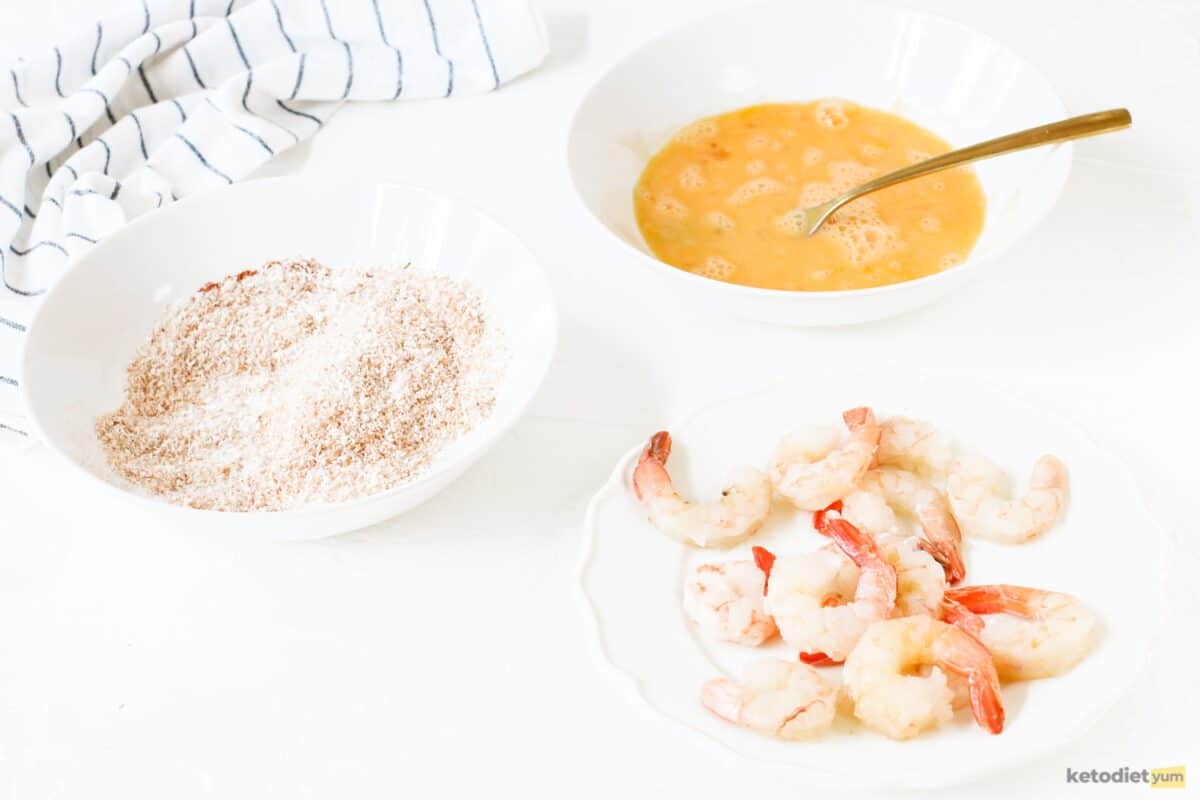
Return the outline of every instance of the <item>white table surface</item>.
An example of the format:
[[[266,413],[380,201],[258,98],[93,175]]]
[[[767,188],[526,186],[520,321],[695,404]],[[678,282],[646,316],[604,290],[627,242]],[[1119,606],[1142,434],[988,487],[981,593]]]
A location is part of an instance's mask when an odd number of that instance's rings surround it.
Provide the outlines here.
[[[0,463],[0,796],[15,798],[363,798],[456,796],[757,798],[795,796],[804,788],[792,775],[734,760],[627,701],[601,665],[573,591],[582,511],[621,451],[706,399],[811,366],[899,361],[978,376],[1073,417],[1132,465],[1152,512],[1177,537],[1168,589],[1175,610],[1140,686],[1076,746],[1005,776],[928,797],[1059,797],[1081,789],[1064,785],[1064,770],[1188,764],[1200,784],[1199,504],[1195,469],[1200,279],[1200,3],[1046,0],[997,3],[912,0],[1001,37],[1042,67],[1075,112],[1127,104],[1137,121],[1132,132],[1082,143],[1064,197],[1046,224],[995,273],[935,307],[901,318],[846,330],[785,330],[726,320],[661,302],[655,288],[598,241],[575,201],[564,172],[564,131],[581,92],[615,58],[656,33],[729,4],[720,0],[541,0],[552,39],[552,55],[539,71],[490,97],[345,108],[313,141],[270,164],[266,173],[353,174],[427,184],[468,198],[523,235],[544,262],[563,312],[560,349],[546,384],[518,428],[453,488],[403,519],[328,541],[258,548],[219,545],[159,527],[138,508],[102,497],[65,472],[40,448]],[[2,60],[92,18],[99,3],[82,0],[4,0],[0,13]],[[1087,796],[1133,795],[1145,789],[1089,786]],[[1154,581],[1155,575],[1113,575],[1113,581]],[[1087,569],[1087,553],[1062,569]]]

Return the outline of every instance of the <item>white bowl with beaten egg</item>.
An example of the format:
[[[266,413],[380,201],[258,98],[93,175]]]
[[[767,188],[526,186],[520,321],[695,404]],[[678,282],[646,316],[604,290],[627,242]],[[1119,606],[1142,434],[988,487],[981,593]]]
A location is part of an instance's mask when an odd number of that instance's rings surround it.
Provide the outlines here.
[[[901,8],[856,2],[818,6],[779,1],[727,11],[649,42],[613,66],[587,93],[575,115],[568,139],[568,167],[579,198],[613,244],[659,279],[664,291],[677,292],[738,316],[786,325],[834,325],[864,322],[906,312],[937,300],[988,268],[1003,264],[1003,254],[1033,230],[1056,202],[1069,172],[1070,144],[1029,150],[974,164],[987,203],[983,231],[963,263],[925,277],[873,288],[827,291],[797,291],[757,288],[709,278],[662,262],[649,249],[635,219],[633,190],[649,160],[681,129],[698,120],[755,104],[802,102],[832,96],[903,116],[958,147],[1069,116],[1049,82],[1030,64],[998,41],[949,20]]]
[[[534,256],[515,235],[464,202],[419,187],[336,178],[287,178],[256,180],[193,196],[136,220],[83,255],[48,293],[28,332],[20,384],[36,438],[78,472],[110,494],[139,501],[160,514],[165,526],[197,529],[205,534],[271,540],[316,538],[365,527],[411,509],[443,490],[483,455],[522,414],[547,372],[556,345],[557,317],[552,292]],[[490,416],[437,454],[424,472],[394,488],[350,500],[277,511],[212,511],[171,504],[125,484],[108,464],[94,429],[96,418],[120,406],[129,363],[170,307],[209,283],[279,258],[312,257],[332,268],[410,264],[467,283],[482,295],[490,316],[503,332],[508,357]]]

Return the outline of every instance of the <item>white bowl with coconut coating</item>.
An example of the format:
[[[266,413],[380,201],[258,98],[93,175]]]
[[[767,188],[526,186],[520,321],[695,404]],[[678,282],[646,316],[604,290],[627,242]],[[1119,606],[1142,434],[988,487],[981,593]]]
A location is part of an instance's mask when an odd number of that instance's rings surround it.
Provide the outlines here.
[[[84,255],[47,294],[27,333],[20,386],[36,437],[86,479],[162,513],[166,523],[232,537],[276,540],[316,538],[362,528],[408,511],[443,490],[475,462],[517,421],[544,378],[557,342],[557,317],[553,295],[535,257],[513,233],[462,201],[420,187],[336,178],[285,177],[251,181],[191,197],[134,221]],[[279,511],[229,512],[199,510],[169,503],[126,485],[109,466],[93,428],[96,418],[121,404],[129,362],[170,307],[207,283],[276,258],[313,257],[332,268],[407,263],[469,283],[483,295],[491,316],[503,330],[509,358],[490,417],[439,453],[424,473],[392,489],[343,502]]]
[[[609,245],[639,270],[658,278],[660,291],[674,293],[737,316],[779,324],[809,326],[859,323],[903,313],[933,302],[1004,262],[1004,255],[1029,234],[1053,207],[1066,181],[1072,152],[1069,144],[1024,151],[974,164],[987,201],[985,226],[973,250],[962,264],[923,278],[875,288],[822,292],[764,289],[721,282],[658,261],[646,245],[634,218],[633,189],[648,160],[680,129],[696,120],[760,103],[805,101],[834,96],[904,116],[959,147],[1070,116],[1050,84],[1034,67],[999,41],[950,20],[900,7],[856,1],[819,5],[778,0],[726,11],[663,36],[635,50],[605,73],[583,98],[569,129],[567,163],[577,195]]]

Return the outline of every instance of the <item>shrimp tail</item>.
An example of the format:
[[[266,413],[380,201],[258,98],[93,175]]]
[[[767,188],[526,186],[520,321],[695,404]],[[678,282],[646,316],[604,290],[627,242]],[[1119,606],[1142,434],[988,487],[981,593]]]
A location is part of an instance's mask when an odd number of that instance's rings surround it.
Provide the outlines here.
[[[998,734],[1002,732],[1005,722],[1005,713],[997,684],[982,674],[972,673],[968,680],[969,684],[970,703],[973,715],[979,724],[993,734]],[[993,666],[993,677],[995,671]]]
[[[647,495],[653,491],[655,487],[665,481],[669,484],[669,478],[665,472],[665,466],[671,450],[671,437],[667,431],[660,431],[653,434],[641,456],[633,476],[633,482],[635,493],[639,501],[644,501]]]
[[[983,620],[973,611],[961,603],[949,597],[943,597],[941,610],[943,621],[956,626],[978,640],[984,626]]]
[[[845,554],[861,567],[864,563],[874,560],[884,560],[876,544],[872,538],[847,521],[841,518],[830,518],[823,521],[822,531],[836,542]]]
[[[872,602],[877,602],[886,608],[885,617],[890,614],[895,605],[898,593],[898,574],[894,566],[886,560],[873,537],[863,532],[843,518],[836,517],[826,520],[823,528],[826,533],[839,547],[864,572],[855,593],[856,601],[870,597]]]
[[[965,565],[962,559],[960,551],[956,548],[945,544],[922,540],[918,546],[936,560],[943,568],[948,583],[953,584],[960,582],[965,578]]]
[[[918,505],[916,512],[925,536],[922,548],[943,566],[947,581],[952,584],[960,582],[965,576],[965,567],[961,555],[962,537],[960,529],[943,497],[938,493],[936,502],[925,502]]]
[[[823,667],[840,666],[845,662],[830,658],[826,653],[819,652],[800,652],[797,657],[801,662],[816,667]]]
[[[958,629],[962,637],[952,654],[940,663],[947,669],[967,678],[972,712],[978,724],[993,734],[998,734],[1004,729],[1005,713],[1000,693],[1000,684],[998,674],[991,653],[978,639],[966,632]]]
[[[874,414],[871,408],[867,407],[858,407],[845,411],[842,416],[847,428],[853,431],[859,428],[869,426],[875,426],[876,422]]]
[[[660,431],[653,434],[645,451],[642,457],[644,459],[652,459],[661,464],[665,465],[670,455],[672,442],[669,432],[665,431]]]
[[[823,535],[827,535],[824,529],[828,518],[833,514],[841,514],[843,507],[843,503],[840,499],[835,501],[825,508],[814,513],[812,523],[815,530]]]
[[[1000,585],[979,585],[948,590],[945,597],[976,614],[991,614],[1006,613],[1029,619],[1037,619],[1037,613],[1032,607],[1029,601],[1031,594],[1037,591],[1025,587]]]
[[[834,540],[841,550],[861,568],[870,565],[876,565],[881,569],[885,568],[891,570],[892,598],[894,603],[897,579],[895,569],[884,557],[874,539],[846,520],[840,517],[831,517],[823,520],[822,532]]]
[[[771,571],[776,559],[775,555],[765,548],[758,546],[753,546],[752,551],[753,559],[755,564],[764,574],[763,596],[767,593]]]

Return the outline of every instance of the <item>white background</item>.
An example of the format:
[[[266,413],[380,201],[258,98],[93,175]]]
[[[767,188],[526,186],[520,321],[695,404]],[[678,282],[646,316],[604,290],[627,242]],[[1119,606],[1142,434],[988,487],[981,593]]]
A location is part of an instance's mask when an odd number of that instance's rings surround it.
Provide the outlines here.
[[[1045,225],[993,273],[937,306],[898,319],[844,330],[783,330],[727,320],[674,304],[597,236],[572,196],[564,171],[564,130],[582,91],[617,57],[661,31],[730,4],[719,0],[541,0],[552,38],[550,59],[539,71],[487,98],[344,108],[313,141],[270,164],[265,173],[350,174],[426,184],[466,197],[524,236],[543,261],[561,304],[563,329],[556,362],[528,417],[456,486],[404,519],[324,542],[256,548],[219,545],[158,527],[140,509],[100,497],[37,450],[0,462],[0,794],[14,798],[358,798],[458,796],[771,798],[799,796],[806,788],[785,773],[733,760],[627,701],[600,664],[574,592],[581,512],[619,453],[703,401],[821,365],[899,363],[978,376],[1074,418],[1133,467],[1150,508],[1176,538],[1168,589],[1175,610],[1139,687],[1075,747],[985,783],[924,797],[1136,796],[1148,789],[1065,786],[1064,769],[1190,765],[1193,789],[1200,784],[1200,610],[1196,432],[1200,343],[1200,3],[1047,0],[997,3],[911,0],[1000,37],[1043,69],[1076,113],[1125,104],[1135,116],[1133,131],[1082,143],[1064,197]],[[2,0],[0,61],[90,22],[100,4],[83,0]],[[1122,536],[1136,549],[1140,531],[1102,531],[1096,536]],[[1113,581],[1156,582],[1154,575],[1111,575]],[[1062,570],[1088,569],[1087,552]]]

